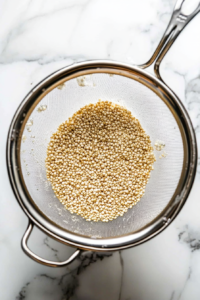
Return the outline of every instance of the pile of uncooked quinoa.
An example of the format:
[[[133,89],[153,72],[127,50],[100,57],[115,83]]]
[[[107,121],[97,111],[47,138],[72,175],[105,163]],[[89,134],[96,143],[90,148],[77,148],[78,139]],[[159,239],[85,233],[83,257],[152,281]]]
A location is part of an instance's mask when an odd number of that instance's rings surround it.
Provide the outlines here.
[[[155,158],[150,139],[141,126],[139,121],[133,117],[130,111],[119,105],[106,101],[99,101],[95,104],[89,104],[79,110],[68,120],[59,126],[57,132],[53,134],[50,140],[47,151],[46,166],[47,177],[51,184],[56,196],[69,212],[79,214],[88,221],[101,221],[106,222],[124,214],[130,208],[138,202],[145,193],[145,187],[149,179]]]

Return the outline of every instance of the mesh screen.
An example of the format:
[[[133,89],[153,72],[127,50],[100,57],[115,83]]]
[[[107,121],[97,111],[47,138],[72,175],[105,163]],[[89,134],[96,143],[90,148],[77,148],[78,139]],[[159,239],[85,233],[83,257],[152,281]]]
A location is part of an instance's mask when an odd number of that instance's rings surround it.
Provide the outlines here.
[[[54,89],[45,96],[35,108],[31,115],[24,129],[23,136],[21,143],[21,167],[25,183],[34,203],[49,219],[63,228],[73,233],[96,238],[106,238],[129,234],[141,228],[150,222],[166,207],[175,191],[181,174],[183,162],[183,146],[181,134],[175,119],[166,104],[151,90],[142,84],[132,79],[119,75],[112,75],[101,73],[88,75],[84,78],[76,78],[65,82],[65,84]],[[168,156],[159,159],[162,152],[154,150],[156,161],[149,182],[146,187],[145,195],[141,198],[140,202],[121,217],[107,223],[99,222],[88,222],[78,215],[72,214],[66,210],[56,197],[46,177],[45,161],[47,146],[50,140],[51,135],[56,131],[59,125],[70,117],[78,110],[87,104],[97,102],[99,99],[111,101],[125,106],[140,122],[142,126],[150,136],[153,146],[158,139],[164,141],[166,145],[164,149]]]

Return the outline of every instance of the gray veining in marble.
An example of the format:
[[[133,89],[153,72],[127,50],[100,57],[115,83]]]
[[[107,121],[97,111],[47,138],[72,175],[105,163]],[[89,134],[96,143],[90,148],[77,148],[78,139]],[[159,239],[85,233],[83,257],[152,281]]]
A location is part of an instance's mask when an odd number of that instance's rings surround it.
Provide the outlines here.
[[[83,252],[80,257],[69,266],[64,268],[53,269],[38,264],[25,256],[20,247],[21,238],[27,225],[27,219],[18,204],[11,190],[6,170],[5,153],[7,131],[14,112],[28,91],[44,77],[56,70],[77,61],[95,58],[109,58],[135,64],[143,63],[148,60],[159,41],[169,20],[175,0],[145,0],[141,1],[131,0],[33,0],[0,0],[0,109],[1,113],[0,124],[1,136],[0,151],[2,159],[1,163],[0,198],[1,207],[0,228],[0,257],[1,261],[0,282],[0,299],[7,300],[14,299],[37,300],[100,300],[104,299],[135,300],[200,300],[200,208],[199,193],[200,179],[199,170],[190,196],[182,211],[173,223],[161,234],[147,243],[134,248],[110,254]],[[177,40],[162,63],[161,70],[162,77],[181,99],[189,112],[196,132],[198,144],[200,140],[200,46],[198,41],[200,22],[199,14],[188,26]],[[35,228],[29,243],[31,249],[43,257],[60,261],[69,256],[74,250],[52,240]]]

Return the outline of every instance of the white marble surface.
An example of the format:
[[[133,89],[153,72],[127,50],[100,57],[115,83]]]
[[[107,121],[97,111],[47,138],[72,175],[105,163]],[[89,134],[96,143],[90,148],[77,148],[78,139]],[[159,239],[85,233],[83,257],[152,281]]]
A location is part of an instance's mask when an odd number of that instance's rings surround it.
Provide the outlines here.
[[[158,43],[164,31],[174,4],[175,0],[66,0],[0,0],[0,131],[1,140],[0,147],[1,162],[0,175],[0,258],[1,262],[0,275],[0,299],[5,300],[15,299],[36,300],[100,300],[104,299],[139,300],[200,300],[200,204],[199,197],[200,175],[197,175],[192,191],[186,204],[176,220],[161,234],[152,240],[138,247],[103,256],[96,253],[85,253],[68,267],[55,269],[40,265],[28,258],[21,250],[20,241],[27,225],[27,219],[18,204],[12,192],[7,175],[5,156],[6,137],[11,119],[18,105],[29,90],[44,77],[55,70],[79,60],[95,58],[109,58],[137,64],[147,61]],[[199,14],[181,34],[162,63],[161,73],[163,78],[179,96],[186,106],[193,122],[199,143],[200,139],[200,47],[199,40],[200,16]],[[30,247],[37,253],[49,259],[63,260],[74,250],[54,241],[35,228],[30,241]]]

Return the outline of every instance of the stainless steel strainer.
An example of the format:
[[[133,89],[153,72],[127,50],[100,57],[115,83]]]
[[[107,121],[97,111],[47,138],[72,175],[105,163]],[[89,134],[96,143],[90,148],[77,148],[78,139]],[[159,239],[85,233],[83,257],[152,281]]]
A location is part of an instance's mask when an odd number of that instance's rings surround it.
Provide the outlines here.
[[[101,60],[83,62],[66,67],[50,75],[30,91],[17,110],[10,126],[7,143],[7,165],[11,184],[17,199],[29,219],[29,224],[26,232],[22,240],[22,248],[28,255],[37,261],[49,266],[63,266],[68,264],[80,253],[79,249],[65,262],[51,262],[39,257],[28,248],[27,241],[34,224],[55,239],[66,244],[74,246],[80,249],[98,251],[113,251],[134,246],[148,240],[166,228],[179,212],[186,200],[191,189],[195,176],[197,161],[197,147],[194,131],[189,117],[181,102],[178,98],[163,81],[159,74],[159,66],[162,59],[180,32],[186,25],[200,10],[199,4],[191,14],[185,11],[184,1],[178,1],[167,29],[158,47],[149,62],[139,67],[117,62]],[[140,202],[121,217],[107,223],[99,222],[89,222],[77,215],[73,214],[66,210],[56,197],[46,177],[45,161],[47,148],[51,135],[57,130],[58,126],[86,104],[96,102],[100,99],[112,101],[123,105],[132,112],[134,116],[138,118],[142,126],[150,136],[153,144],[159,139],[164,141],[166,145],[165,150],[167,157],[159,159],[161,153],[155,151],[157,160],[145,193]],[[155,61],[154,67],[157,77],[150,74],[143,70]]]

